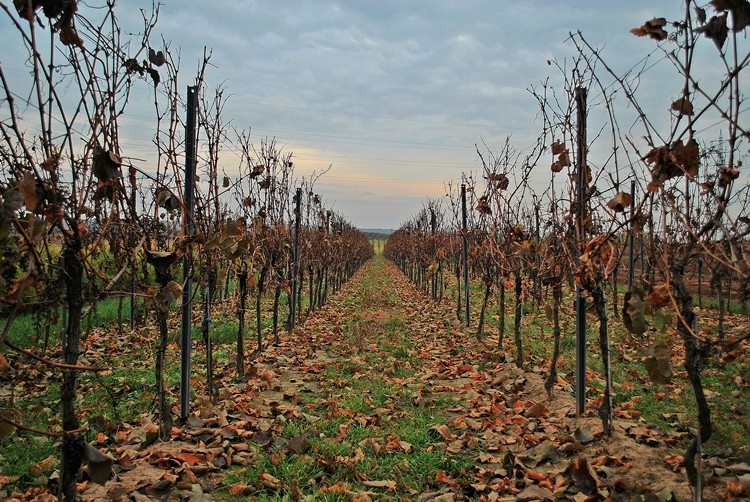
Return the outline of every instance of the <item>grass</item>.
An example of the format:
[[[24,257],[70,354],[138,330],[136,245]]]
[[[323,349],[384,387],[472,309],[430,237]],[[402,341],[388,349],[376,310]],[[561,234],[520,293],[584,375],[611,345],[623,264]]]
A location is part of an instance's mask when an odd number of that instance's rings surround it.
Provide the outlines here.
[[[696,407],[693,391],[681,365],[682,341],[671,325],[674,376],[670,385],[656,384],[650,379],[638,350],[648,348],[656,335],[647,333],[640,337],[634,337],[625,330],[620,319],[615,317],[609,304],[609,330],[615,407],[635,399],[636,407],[645,421],[669,430],[692,428],[696,426]],[[714,429],[711,439],[703,446],[710,455],[728,445],[735,445],[735,453],[750,455],[750,387],[750,361],[746,354],[728,365],[720,362],[721,353],[713,353],[702,377],[704,387],[708,391]],[[528,365],[542,365],[547,372],[553,345],[552,323],[546,317],[541,307],[528,300],[524,304],[522,332],[525,359]],[[565,297],[561,314],[562,332],[558,373],[573,385],[575,381],[575,331],[571,297]],[[593,314],[589,313],[587,321],[587,367],[600,376],[603,368],[598,345],[598,322]],[[505,332],[504,344],[508,362],[513,360],[515,349],[513,330],[514,300],[512,290],[506,289]],[[699,314],[701,334],[717,340],[715,300],[704,295],[703,310]],[[485,335],[496,337],[498,332],[498,296],[496,290],[490,297],[485,318]],[[484,292],[479,284],[471,284],[472,327],[476,330],[478,310]],[[455,309],[456,294],[455,285],[452,280],[445,296]],[[600,381],[589,381],[590,397],[595,397],[602,391]],[[732,303],[731,312],[741,316],[742,306]],[[739,376],[744,383],[738,386],[734,379]],[[618,294],[618,301],[623,302],[623,296]],[[732,392],[739,393],[739,397],[733,397]]]
[[[304,493],[314,495],[314,500],[326,500],[319,491],[322,486],[330,486],[340,483],[345,486],[358,486],[363,479],[377,481],[393,481],[397,483],[396,493],[407,495],[413,491],[425,491],[433,484],[439,471],[449,472],[459,477],[464,473],[469,473],[473,467],[471,460],[449,455],[433,447],[439,438],[431,433],[430,426],[443,422],[444,417],[422,409],[406,409],[402,418],[385,421],[376,426],[349,425],[343,440],[335,439],[341,426],[349,422],[341,418],[314,422],[298,421],[286,423],[283,436],[289,440],[310,430],[319,432],[309,440],[309,450],[301,454],[280,450],[262,451],[252,467],[229,471],[226,484],[242,483],[252,486],[262,486],[261,475],[270,474],[281,482],[281,491],[274,494],[260,489],[252,495],[262,500],[286,500],[295,485]],[[388,439],[393,437],[410,444],[407,450],[398,449],[375,452],[372,445],[384,445]],[[345,407],[353,406],[352,411],[367,413],[371,411],[368,405],[355,409],[363,401],[352,398],[344,403]]]
[[[55,443],[49,438],[41,436],[25,436],[17,437],[0,440],[0,475],[14,478],[12,485],[22,490],[35,486],[46,485],[49,469],[56,466],[57,462],[56,457],[57,449]],[[1,498],[4,492],[0,491]],[[45,462],[45,458],[50,460]]]
[[[443,471],[459,478],[473,469],[473,462],[468,458],[448,454],[435,445],[444,440],[430,427],[446,423],[450,408],[456,404],[456,396],[431,395],[428,401],[412,402],[415,389],[423,384],[406,385],[399,383],[409,378],[422,363],[417,357],[406,315],[398,310],[383,315],[383,304],[397,304],[398,299],[394,294],[380,295],[388,278],[378,273],[382,263],[375,261],[372,275],[364,278],[365,290],[356,289],[344,302],[354,313],[342,323],[343,335],[342,343],[333,345],[327,349],[332,360],[326,367],[324,380],[330,388],[317,394],[305,394],[302,406],[315,412],[319,419],[312,422],[302,420],[285,423],[283,436],[289,439],[311,430],[317,433],[309,440],[310,448],[300,455],[283,449],[259,452],[260,459],[251,467],[232,471],[227,484],[242,483],[257,487],[262,486],[261,475],[269,474],[279,479],[282,488],[277,492],[260,489],[251,495],[261,500],[288,500],[295,486],[314,500],[350,500],[353,495],[326,493],[323,487],[341,486],[343,490],[362,490],[362,480],[394,482],[390,489],[374,487],[364,489],[397,497],[411,498],[413,494],[435,487],[437,473]]]
[[[154,365],[157,337],[146,322],[140,320],[136,332],[129,331],[129,300],[124,300],[122,307],[124,338],[118,338],[117,325],[120,315],[119,298],[109,298],[98,302],[82,322],[82,338],[90,347],[82,356],[88,361],[112,369],[98,374],[83,372],[79,374],[77,390],[77,410],[83,426],[104,421],[117,425],[137,422],[142,414],[148,414],[155,409],[155,382]],[[0,392],[0,408],[11,407],[21,411],[25,426],[45,431],[60,424],[59,390],[60,372],[39,367],[24,357],[6,353],[13,366],[22,368],[18,388],[14,391],[12,401],[8,393]],[[17,432],[0,440],[0,475],[12,477],[12,481],[4,490],[23,489],[33,485],[46,485],[46,476],[29,476],[30,467],[57,453],[55,442],[43,436],[30,436]],[[21,315],[15,319],[8,336],[8,340],[40,354],[46,326],[49,326],[49,346],[46,356],[59,361],[60,332],[64,329],[63,316],[40,312]],[[237,322],[235,313],[224,312],[228,303],[216,302],[214,317],[210,326],[216,363],[221,366],[230,365],[229,358],[236,351]],[[179,322],[170,330],[165,377],[167,388],[176,392],[180,381]],[[193,351],[193,379],[205,379],[204,350],[201,338],[201,319],[192,325]],[[245,328],[246,354],[254,349],[256,336],[253,304],[249,305]],[[272,320],[270,316],[272,296],[264,299],[262,324],[265,343],[270,343]],[[283,296],[279,319],[281,330],[286,320],[286,307]],[[45,468],[42,474],[49,475],[52,470]],[[87,433],[87,439],[93,439],[93,431]],[[180,314],[175,310],[171,313],[176,317]]]
[[[229,469],[226,486],[240,482],[259,487],[252,496],[260,500],[289,500],[296,481],[301,491],[317,500],[348,500],[350,495],[320,492],[321,486],[343,485],[361,488],[362,479],[396,481],[398,487],[387,496],[410,498],[413,492],[433,489],[437,472],[444,471],[456,480],[471,473],[472,464],[468,456],[446,455],[437,444],[441,441],[429,427],[446,422],[450,408],[455,406],[459,397],[445,393],[430,394],[426,400],[412,401],[416,383],[409,380],[421,366],[406,312],[389,308],[400,304],[397,295],[383,287],[389,279],[382,274],[382,262],[374,262],[372,275],[343,302],[352,314],[341,318],[344,343],[326,348],[337,364],[326,365],[325,378],[329,385],[322,392],[301,394],[303,408],[320,418],[314,421],[305,419],[285,422],[281,436],[288,441],[312,429],[320,433],[309,440],[310,448],[300,455],[281,448],[259,449],[251,467]],[[98,377],[82,373],[79,388],[79,408],[84,424],[99,416],[111,422],[132,422],[154,407],[153,361],[156,338],[143,327],[139,337],[131,335],[115,343],[138,341],[141,345],[106,354],[112,370]],[[611,318],[613,375],[616,405],[634,400],[645,421],[667,429],[694,427],[694,399],[681,367],[675,366],[673,385],[653,385],[634,346],[646,347],[651,341],[646,337],[633,339]],[[709,454],[726,445],[750,445],[750,392],[733,380],[738,376],[750,383],[750,368],[746,357],[721,365],[715,356],[704,372],[716,429],[706,448]],[[30,468],[56,452],[51,439],[15,435],[0,441],[0,474],[14,477],[13,485],[20,488],[41,483],[41,477],[28,474]],[[59,422],[59,373],[51,372],[27,378],[39,387],[17,391],[14,406],[22,410],[26,425],[44,429]],[[542,309],[527,302],[522,330],[527,362],[547,369],[552,347],[551,325]],[[217,301],[210,326],[217,364],[222,369],[232,364],[237,327],[236,315],[227,305]],[[571,384],[574,380],[574,351],[573,320],[569,309],[563,316],[562,358],[559,371]],[[92,314],[90,340],[103,333],[96,328],[108,326],[117,320],[117,300],[104,300]],[[171,331],[167,367],[168,389],[176,390],[179,378],[178,328]],[[602,372],[596,337],[597,322],[589,318],[589,366],[596,373]],[[199,321],[194,326],[194,380],[205,379]],[[386,451],[375,455],[370,444],[384,444],[391,436],[413,445],[409,451]],[[513,300],[509,293],[506,316],[506,348],[510,361],[513,350],[512,330]],[[497,331],[497,298],[494,294],[488,307],[485,332],[494,335]],[[251,351],[255,343],[254,305],[248,305],[245,340]],[[259,478],[264,472],[281,480],[283,488],[278,492],[260,488]],[[265,340],[270,341],[270,299],[263,304]],[[34,329],[34,318],[21,318],[16,329]],[[482,288],[471,287],[473,306],[480,304]],[[335,414],[322,403],[323,396],[346,414]],[[364,459],[347,461],[357,455],[358,448],[368,452]],[[360,423],[353,419],[376,416],[377,421]],[[341,426],[347,427],[344,439],[336,440]],[[34,338],[26,335],[27,346],[38,346]],[[287,319],[283,300],[279,324]],[[477,308],[472,309],[472,325],[476,326]],[[446,302],[456,302],[450,290],[446,294]],[[592,381],[592,397],[596,396],[598,384]],[[673,343],[678,349],[682,342],[674,337]],[[466,350],[457,343],[455,353]]]

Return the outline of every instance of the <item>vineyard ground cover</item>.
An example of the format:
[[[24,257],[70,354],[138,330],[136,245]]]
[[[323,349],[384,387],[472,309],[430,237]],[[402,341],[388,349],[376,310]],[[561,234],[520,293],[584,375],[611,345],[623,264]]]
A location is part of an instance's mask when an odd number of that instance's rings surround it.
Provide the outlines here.
[[[524,331],[531,356],[527,372],[502,362],[491,335],[481,343],[456,320],[449,294],[444,306],[432,303],[419,293],[393,265],[379,257],[365,265],[327,304],[291,334],[282,334],[281,344],[253,357],[247,381],[235,380],[231,337],[215,346],[219,400],[215,405],[205,398],[203,360],[199,341],[194,354],[194,413],[186,425],[173,429],[171,442],[156,442],[158,427],[152,422],[154,329],[149,326],[118,340],[116,328],[91,330],[83,362],[99,365],[107,353],[114,371],[81,381],[81,410],[95,444],[115,457],[119,477],[102,488],[84,480],[80,486],[85,500],[128,495],[135,490],[153,498],[234,500],[239,498],[339,500],[393,498],[513,500],[553,492],[562,499],[582,490],[614,489],[642,493],[672,486],[679,500],[691,498],[683,475],[672,470],[685,434],[679,427],[660,428],[649,425],[650,419],[638,420],[636,411],[658,414],[664,401],[673,415],[682,413],[670,396],[685,385],[680,374],[671,388],[649,385],[632,340],[622,341],[623,373],[638,372],[618,400],[615,437],[603,440],[599,421],[593,412],[578,420],[570,415],[575,403],[567,390],[574,358],[566,341],[556,399],[549,402],[542,385],[550,336],[542,309],[527,314],[536,318]],[[0,480],[11,489],[39,495],[55,466],[53,442],[24,435],[3,439]],[[18,382],[34,382],[34,387],[17,389],[28,401],[27,425],[54,425],[54,414],[32,412],[56,407],[55,372],[13,359]],[[719,499],[738,472],[726,469],[707,487],[706,499]],[[169,350],[168,387],[175,394],[178,377],[178,353],[175,335]],[[706,382],[710,389],[729,389],[719,368]],[[583,445],[574,439],[576,430],[593,433],[594,441]],[[216,312],[214,329],[221,332],[225,317]],[[733,386],[744,393],[736,403],[748,403],[746,387]],[[748,444],[746,431],[730,445]],[[596,382],[596,355],[592,350],[592,380]],[[118,401],[118,417],[106,402]],[[593,390],[589,410],[599,396]],[[739,366],[726,374],[743,374]],[[592,488],[589,476],[601,485]]]
[[[677,336],[665,337],[652,330],[639,337],[631,335],[611,310],[609,316],[614,394],[614,405],[627,408],[625,415],[640,417],[647,423],[672,431],[687,430],[696,426],[694,399],[683,367],[684,347]],[[704,382],[715,419],[714,437],[704,447],[709,454],[725,453],[729,444],[737,457],[750,456],[750,347],[742,344],[737,350],[709,360]],[[547,375],[553,346],[552,326],[544,311],[544,305],[529,297],[524,303],[524,317],[522,328],[525,357],[531,370]],[[562,338],[558,370],[559,378],[569,383],[568,389],[572,393],[575,380],[575,316],[573,293],[569,291],[563,304],[569,306],[561,310]],[[590,388],[587,409],[595,409],[603,394],[602,362],[599,353],[594,314],[589,312],[587,344]],[[653,353],[652,345],[660,338],[669,342],[673,375],[669,382],[654,382],[643,361]],[[740,304],[732,304],[732,311],[724,314],[725,339],[739,338],[746,332],[750,319]],[[695,307],[700,316],[700,329],[709,336],[717,336],[718,316],[715,299],[704,298],[703,308]],[[497,294],[492,294],[485,316],[486,344],[496,346],[499,320]],[[515,359],[512,328],[515,304],[509,295],[506,299],[505,357],[509,362]],[[456,294],[455,277],[448,277],[444,303],[455,310]],[[483,285],[473,282],[470,289],[472,306],[480,305],[483,293]],[[478,312],[472,311],[472,325],[476,327]]]

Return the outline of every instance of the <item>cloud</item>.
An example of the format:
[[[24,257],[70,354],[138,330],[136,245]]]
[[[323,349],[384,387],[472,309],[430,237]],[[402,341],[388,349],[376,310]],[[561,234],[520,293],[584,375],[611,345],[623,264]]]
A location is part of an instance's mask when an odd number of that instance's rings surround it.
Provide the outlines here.
[[[499,148],[508,134],[519,148],[527,147],[538,134],[537,105],[527,89],[549,77],[558,85],[561,77],[546,61],[574,55],[573,47],[565,41],[571,31],[581,30],[591,42],[604,49],[605,56],[617,70],[626,69],[655,47],[653,43],[633,38],[627,30],[656,15],[678,16],[681,2],[575,0],[560,1],[530,0],[520,2],[429,0],[355,0],[349,1],[317,0],[206,2],[202,0],[164,0],[156,30],[182,54],[182,83],[191,82],[206,47],[213,50],[206,86],[210,89],[224,82],[229,96],[224,118],[237,128],[253,128],[253,138],[274,137],[297,154],[300,172],[319,170],[332,163],[331,182],[320,183],[330,203],[368,226],[396,226],[420,208],[424,196],[441,196],[443,180],[458,179],[462,172],[479,168],[473,145],[483,142]],[[147,151],[153,131],[147,121],[153,120],[148,99],[134,99],[131,108],[134,118],[122,117],[134,145]],[[118,5],[124,32],[137,32],[143,25],[139,8],[150,9],[151,1],[138,0]],[[24,60],[3,55],[4,71],[23,72]],[[9,47],[10,26],[6,19],[0,20],[0,42]],[[655,99],[666,91],[663,85],[643,89]],[[227,151],[226,168],[237,162]]]

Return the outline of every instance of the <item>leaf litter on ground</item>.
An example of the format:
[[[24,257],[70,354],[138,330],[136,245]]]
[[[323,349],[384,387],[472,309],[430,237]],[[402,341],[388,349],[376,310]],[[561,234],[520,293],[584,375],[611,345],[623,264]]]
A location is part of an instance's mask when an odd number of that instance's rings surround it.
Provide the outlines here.
[[[270,346],[250,362],[247,379],[237,382],[231,360],[217,361],[218,402],[203,397],[203,385],[196,376],[193,412],[184,425],[173,428],[170,442],[158,442],[158,427],[148,410],[125,423],[108,424],[96,435],[93,445],[113,457],[115,476],[104,487],[84,481],[80,486],[84,500],[153,499],[200,500],[289,496],[293,501],[335,494],[354,501],[385,497],[436,500],[634,500],[647,496],[660,500],[691,498],[672,436],[620,412],[611,438],[604,437],[594,410],[577,419],[571,413],[576,404],[560,378],[553,401],[548,400],[542,375],[500,362],[492,342],[481,343],[456,321],[452,303],[435,304],[418,292],[393,264],[378,258],[365,264],[342,289],[292,333],[283,333],[279,346]],[[723,498],[747,492],[748,464],[713,462],[707,497]],[[91,336],[87,342],[107,347],[103,337]],[[134,347],[148,346],[152,341],[134,340]],[[138,351],[131,352],[135,365]],[[18,499],[30,498],[15,492]]]

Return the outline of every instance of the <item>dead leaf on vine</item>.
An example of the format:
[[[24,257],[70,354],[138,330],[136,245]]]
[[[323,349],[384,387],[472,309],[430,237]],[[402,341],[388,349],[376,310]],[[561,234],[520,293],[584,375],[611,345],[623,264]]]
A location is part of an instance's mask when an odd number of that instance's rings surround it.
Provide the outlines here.
[[[632,230],[635,232],[641,232],[649,220],[649,216],[643,213],[638,213],[632,220]]]
[[[495,173],[491,173],[487,178],[490,183],[494,185],[494,187],[500,190],[505,190],[508,188],[510,180],[505,174]]]
[[[561,141],[557,140],[559,141],[555,141],[552,145],[552,154],[554,155],[558,155],[566,151],[566,149],[565,144]]]
[[[629,332],[636,335],[641,335],[647,331],[647,324],[644,315],[644,301],[645,291],[635,286],[633,289],[625,293],[623,313],[623,323]]]
[[[624,210],[632,204],[632,198],[631,194],[624,192],[619,192],[607,203],[607,207],[615,212],[624,212]]]
[[[680,115],[690,116],[694,115],[694,111],[692,103],[685,97],[681,97],[672,103],[671,110],[676,112]]]
[[[563,167],[567,167],[572,165],[571,163],[569,154],[567,150],[565,151],[560,153],[558,157],[558,160]]]
[[[258,164],[254,166],[250,176],[254,178],[262,174],[265,170],[265,165],[261,164]]]
[[[58,166],[60,159],[59,153],[50,156],[44,161],[39,165],[45,170],[51,172]]]
[[[720,187],[727,186],[731,181],[735,180],[739,177],[740,173],[738,169],[728,166],[724,166],[719,175],[718,183]]]
[[[175,211],[181,208],[180,202],[178,198],[168,189],[164,188],[157,191],[156,196],[158,206],[161,207],[170,212]]]
[[[272,177],[269,176],[259,182],[258,181],[258,186],[262,189],[268,189],[271,185]]]
[[[159,274],[167,274],[170,267],[176,262],[179,257],[178,252],[160,251],[154,251],[146,250],[146,261],[152,265]]]
[[[38,211],[40,204],[40,199],[37,187],[36,177],[30,172],[25,172],[23,179],[17,182],[17,188],[24,200],[24,204],[29,211],[34,212]]]
[[[152,79],[153,83],[155,87],[159,85],[160,81],[160,75],[158,71],[156,69],[152,68],[147,68],[146,71],[148,72]]]
[[[157,52],[150,48],[149,49],[149,61],[154,65],[158,67],[164,65],[166,61],[165,55],[161,50]]]
[[[553,311],[553,307],[548,303],[544,303],[544,308],[545,316],[548,321],[552,322],[554,318],[553,316],[554,312]]]
[[[666,40],[668,37],[668,33],[664,30],[664,26],[666,26],[667,22],[665,18],[656,18],[645,22],[641,27],[632,29],[629,31],[633,34],[639,37],[647,36],[655,40],[660,41]]]
[[[705,25],[695,28],[695,32],[704,34],[709,39],[713,40],[718,49],[721,50],[725,42],[728,35],[727,16],[726,11],[724,14],[717,16],[712,16]]]
[[[671,298],[671,289],[669,283],[663,283],[653,287],[648,295],[648,305],[652,311],[653,310],[665,307],[672,305]]]
[[[652,175],[652,180],[648,187],[648,191],[658,191],[664,181],[686,174],[692,178],[698,175],[700,149],[696,141],[692,137],[687,143],[683,143],[681,139],[669,145],[664,145],[655,147],[644,156],[644,160],[653,166],[651,171]]]
[[[59,23],[55,26],[59,31],[60,42],[64,45],[68,46],[72,46],[83,47],[84,43],[82,38],[78,34],[69,21],[61,24]]]
[[[143,76],[144,69],[135,58],[129,58],[123,62],[122,67],[125,68],[127,74],[134,73],[138,73]]]
[[[110,179],[123,177],[120,170],[122,164],[122,160],[118,154],[112,151],[96,147],[95,152],[92,158],[92,170],[97,179],[104,182],[109,181]]]
[[[651,354],[644,358],[643,362],[649,376],[654,383],[665,384],[670,382],[672,376],[671,355],[670,345],[671,340],[668,336],[662,335],[654,342],[650,350]]]
[[[476,208],[477,211],[482,214],[486,214],[488,215],[492,214],[492,211],[486,196],[482,196],[478,201]]]
[[[726,11],[731,11],[733,20],[733,30],[736,32],[740,32],[750,25],[750,5],[747,1],[741,0],[712,0],[711,4],[717,12]],[[704,16],[703,22],[705,22],[705,14]]]

